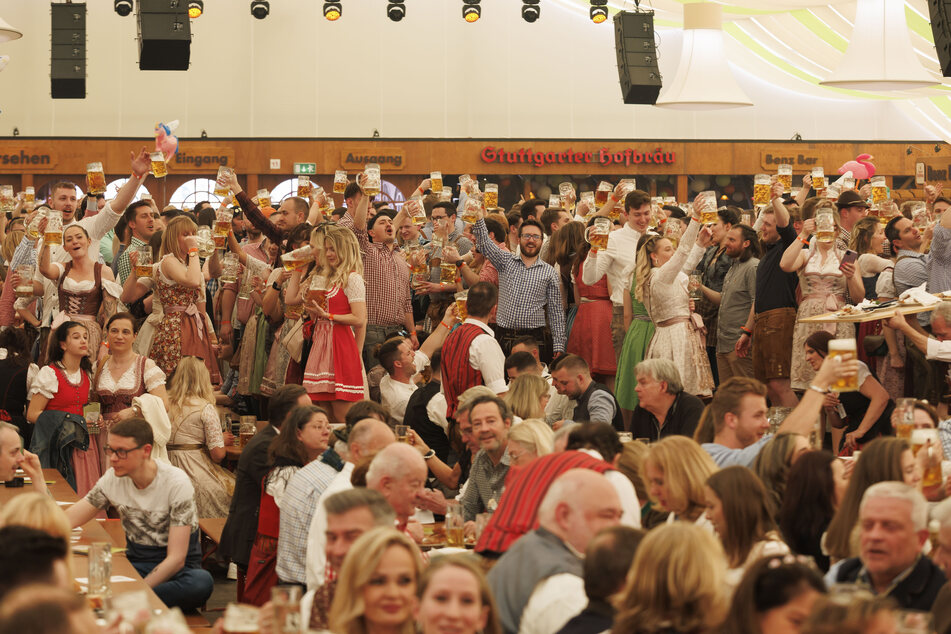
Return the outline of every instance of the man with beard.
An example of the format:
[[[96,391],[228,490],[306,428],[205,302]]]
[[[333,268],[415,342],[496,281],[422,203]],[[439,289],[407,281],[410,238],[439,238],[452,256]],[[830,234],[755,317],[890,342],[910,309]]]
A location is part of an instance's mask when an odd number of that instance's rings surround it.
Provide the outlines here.
[[[237,174],[232,170],[230,187],[246,218],[250,225],[256,228],[262,233],[273,243],[282,244],[292,230],[307,219],[310,204],[303,198],[293,196],[285,198],[280,205],[270,216],[266,217],[259,207],[248,197],[239,184]]]
[[[483,217],[474,224],[473,229],[479,251],[497,268],[499,276],[499,296],[495,333],[505,355],[509,355],[516,339],[529,334],[540,342],[541,357],[544,362],[550,362],[554,354],[564,352],[566,341],[565,319],[559,276],[552,266],[541,260],[540,253],[544,232],[540,222],[533,220],[525,220],[519,230],[519,252],[515,254],[502,250],[490,237]]]
[[[137,249],[142,246],[147,245],[155,231],[155,221],[149,201],[140,200],[129,205],[126,209],[123,217],[123,221],[131,232],[131,237],[129,245],[118,257],[117,271],[119,284],[123,284],[132,272],[129,256],[130,251]]]
[[[721,382],[733,376],[753,377],[752,360],[747,356],[739,358],[734,348],[744,330],[749,330],[752,315],[751,311],[756,289],[756,274],[758,263],[758,241],[752,228],[744,225],[729,228],[724,239],[725,254],[733,260],[723,280],[720,293],[704,287],[704,295],[719,306],[717,325],[717,365]]]

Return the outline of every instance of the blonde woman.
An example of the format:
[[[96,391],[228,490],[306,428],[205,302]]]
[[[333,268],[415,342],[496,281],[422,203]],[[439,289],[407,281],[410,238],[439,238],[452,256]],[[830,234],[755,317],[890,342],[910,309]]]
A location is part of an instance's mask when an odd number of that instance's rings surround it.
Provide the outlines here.
[[[508,451],[511,466],[526,466],[538,458],[553,452],[554,434],[550,427],[544,420],[537,418],[531,418],[516,424],[511,427],[508,438]]]
[[[182,359],[169,384],[169,392],[171,432],[167,448],[171,464],[184,470],[192,480],[195,491],[195,500],[200,518],[227,517],[235,484],[234,475],[218,465],[225,455],[225,439],[222,433],[220,420],[215,407],[215,399],[208,371],[202,360],[188,355]]]
[[[702,324],[694,314],[688,292],[688,273],[694,270],[713,239],[709,228],[700,229],[699,219],[695,217],[691,221],[677,248],[668,238],[657,235],[649,236],[637,254],[635,269],[635,299],[644,303],[655,326],[655,331],[645,353],[644,359],[662,358],[670,360],[678,367],[685,392],[700,396],[708,396],[712,394],[713,381],[705,346]]]
[[[670,525],[658,527],[647,534],[638,547],[619,601],[613,632],[652,632],[700,634],[717,631],[728,613],[729,603],[725,582],[726,562],[723,549],[719,541],[708,531],[693,525],[679,522]]]
[[[189,355],[203,359],[214,386],[221,383],[217,360],[217,338],[205,309],[204,280],[199,259],[195,223],[186,216],[178,216],[170,221],[162,236],[159,262],[152,265],[151,277],[138,277],[136,269],[137,257],[135,252],[130,253],[133,274],[126,279],[121,300],[127,304],[133,302],[154,287],[154,291],[153,311],[162,311],[162,317],[156,325],[147,356],[153,359],[167,376],[171,376],[182,358]]]
[[[417,605],[416,591],[422,572],[422,560],[416,544],[408,537],[392,528],[374,528],[364,534],[352,544],[342,566],[329,616],[330,630],[336,634],[416,634],[414,615]]]
[[[704,527],[712,534],[715,529],[705,514],[706,500],[705,484],[708,478],[718,470],[710,455],[691,439],[683,436],[669,436],[651,445],[644,462],[643,479],[651,501],[660,510],[669,512],[667,524],[679,519]]]
[[[314,403],[329,402],[335,420],[342,423],[352,403],[364,399],[366,381],[361,362],[361,354],[367,325],[366,291],[359,245],[353,232],[343,227],[329,226],[313,232],[312,246],[319,254],[319,260],[303,280],[299,271],[292,273],[287,290],[288,304],[302,303],[308,316],[302,333],[311,343],[304,369],[303,384]],[[325,278],[326,298],[323,305],[310,295],[311,282],[321,276]]]
[[[0,508],[0,527],[16,525],[41,530],[55,537],[61,537],[69,544],[71,540],[72,531],[70,522],[62,508],[48,495],[35,492],[31,492],[16,496]],[[72,579],[73,568],[72,549],[68,549],[66,557],[66,563]]]
[[[550,385],[544,378],[531,374],[521,374],[509,383],[508,390],[503,399],[510,408],[513,414],[523,420],[537,418],[545,420],[545,409],[550,399]]]

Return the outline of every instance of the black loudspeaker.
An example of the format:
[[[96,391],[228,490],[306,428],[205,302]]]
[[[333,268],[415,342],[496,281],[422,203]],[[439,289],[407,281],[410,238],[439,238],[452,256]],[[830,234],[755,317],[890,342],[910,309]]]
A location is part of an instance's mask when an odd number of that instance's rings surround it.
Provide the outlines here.
[[[929,9],[934,42],[942,75],[946,77],[951,76],[951,0],[929,0]]]
[[[85,99],[86,93],[86,3],[59,4],[53,3],[51,7],[51,98],[56,99]]]
[[[190,22],[187,11],[187,0],[139,0],[136,7],[137,37],[139,45],[139,65],[141,70],[187,70],[189,65],[191,37],[190,30]]]
[[[618,70],[623,100],[627,104],[655,104],[662,85],[662,79],[658,69],[653,19],[655,14],[651,11],[625,12],[615,13],[614,21]]]

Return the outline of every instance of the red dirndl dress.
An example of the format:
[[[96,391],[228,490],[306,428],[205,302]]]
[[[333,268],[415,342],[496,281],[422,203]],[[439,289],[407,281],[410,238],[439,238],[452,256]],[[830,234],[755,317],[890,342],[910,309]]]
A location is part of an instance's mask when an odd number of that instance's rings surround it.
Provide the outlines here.
[[[361,354],[357,347],[352,328],[334,321],[321,319],[305,322],[303,334],[305,338],[311,339],[312,343],[305,367],[303,384],[313,402],[340,400],[354,402],[365,398]],[[328,292],[328,312],[335,315],[351,314],[350,302],[342,288],[336,286]]]

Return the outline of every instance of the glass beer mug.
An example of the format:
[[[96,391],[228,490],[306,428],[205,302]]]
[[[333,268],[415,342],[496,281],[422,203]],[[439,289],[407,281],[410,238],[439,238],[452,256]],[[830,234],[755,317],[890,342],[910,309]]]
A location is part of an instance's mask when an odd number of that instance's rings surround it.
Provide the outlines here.
[[[304,267],[309,262],[315,260],[315,254],[313,249],[310,245],[306,245],[281,256],[282,263],[285,269],[290,272]]]
[[[600,181],[595,193],[595,204],[599,210],[607,203],[609,197],[613,190],[613,186],[608,181]]]
[[[469,196],[466,200],[461,218],[464,223],[471,225],[479,220],[482,209],[482,203],[476,196]]]
[[[333,192],[337,194],[344,194],[348,183],[348,175],[346,170],[336,170],[335,172],[333,184]]]
[[[559,184],[559,191],[561,206],[564,209],[570,214],[574,213],[576,197],[574,184],[570,182],[563,182]]]
[[[777,179],[783,186],[783,192],[787,194],[791,193],[792,189],[792,172],[793,174],[792,166],[787,164],[778,165],[777,175]]]
[[[753,197],[753,201],[754,205],[768,205],[770,201],[771,177],[766,174],[757,174],[754,176]]]
[[[34,270],[32,265],[23,265],[16,268],[16,272],[19,276],[19,280],[14,290],[16,298],[26,298],[34,296],[33,280]]]
[[[467,317],[467,291],[462,291],[455,294],[455,300],[458,317],[460,321],[464,321]]]
[[[701,206],[700,210],[701,222],[708,225],[717,223],[717,203],[715,191],[704,191],[699,194],[698,199]]]
[[[832,209],[825,208],[818,211],[815,218],[816,234],[818,242],[833,242],[836,236],[835,221]]]
[[[227,253],[222,258],[222,272],[219,280],[224,283],[235,283],[237,280],[238,274],[240,267],[240,263],[236,254],[232,253]]]
[[[822,196],[823,190],[826,190],[827,184],[823,167],[816,167],[811,170],[812,187],[816,192],[817,196]]]
[[[833,358],[840,357],[844,360],[849,360],[857,358],[857,352],[856,341],[853,337],[852,339],[834,339],[829,341],[828,348],[828,358]],[[849,392],[858,391],[858,375],[840,378],[829,387],[830,391],[835,392]]]
[[[167,166],[164,154],[162,151],[158,151],[150,153],[151,173],[156,178],[164,178],[167,174]]]
[[[212,255],[216,247],[212,234],[212,229],[209,227],[204,225],[197,228],[196,236],[198,241],[199,258],[206,259]]]
[[[901,398],[896,400],[895,417],[895,436],[911,443],[913,431],[915,426],[915,407],[916,399],[912,398]]]
[[[307,297],[309,301],[314,301],[323,311],[328,311],[328,297],[329,285],[327,277],[322,275],[315,275],[311,277],[308,289]]]
[[[106,189],[106,184],[102,162],[93,162],[86,165],[87,189],[87,194],[96,194],[105,193]]]
[[[597,209],[595,202],[595,192],[587,191],[580,194],[580,201],[587,209],[585,217],[588,218],[592,216],[596,213]]]
[[[0,212],[12,212],[15,207],[15,198],[13,186],[7,185],[2,185],[0,188]]]
[[[53,245],[62,245],[63,233],[62,212],[57,210],[49,210],[47,213],[47,223],[43,237],[46,244]]]
[[[297,181],[297,197],[309,198],[313,189],[313,187],[309,176],[303,175],[299,175]]]
[[[438,171],[432,171],[430,175],[431,185],[430,190],[434,193],[440,193],[443,187],[442,174]]]
[[[871,187],[872,205],[878,208],[888,199],[888,191],[884,176],[875,176],[870,179]]]
[[[498,207],[498,185],[493,183],[486,183],[483,202],[487,209],[494,209]]]
[[[363,188],[364,193],[368,196],[372,197],[380,194],[381,188],[381,172],[379,164],[374,163],[370,163],[365,166],[364,172],[366,179]]]
[[[444,186],[440,193],[440,202],[452,202],[452,188]]]
[[[442,262],[440,265],[440,284],[456,284],[457,269],[456,265],[448,262]]]
[[[259,208],[271,207],[270,192],[266,189],[258,189],[257,194],[258,204]]]
[[[140,278],[148,278],[152,277],[152,262],[153,258],[152,249],[150,245],[147,244],[137,247],[136,252],[137,257],[135,269],[136,276]]]
[[[416,198],[412,198],[403,204],[414,225],[421,227],[425,225],[427,221],[427,218],[424,206],[421,199]]]
[[[547,208],[551,209],[556,208],[560,208],[561,202],[560,195],[553,194],[549,196]]]
[[[606,249],[610,232],[613,225],[612,221],[608,218],[598,217],[591,226],[587,227],[584,234],[585,240],[591,244],[592,250],[597,251],[602,249]]]
[[[230,191],[231,168],[224,166],[219,166],[215,182],[214,194],[222,198],[227,197]]]

